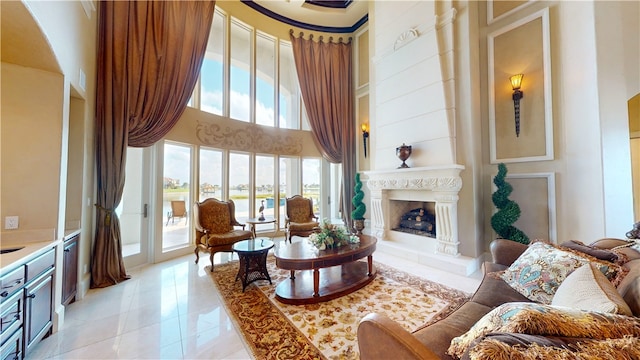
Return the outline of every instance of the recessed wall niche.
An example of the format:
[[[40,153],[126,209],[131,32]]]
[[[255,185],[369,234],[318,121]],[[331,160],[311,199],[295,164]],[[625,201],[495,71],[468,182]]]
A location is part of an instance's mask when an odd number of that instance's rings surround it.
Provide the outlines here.
[[[488,34],[488,57],[490,154],[491,163],[553,160],[553,129],[551,97],[551,77],[548,8],[544,9]],[[513,90],[509,78],[516,74],[524,74],[521,89],[524,95],[520,102],[520,133],[516,134],[514,101],[512,99]]]

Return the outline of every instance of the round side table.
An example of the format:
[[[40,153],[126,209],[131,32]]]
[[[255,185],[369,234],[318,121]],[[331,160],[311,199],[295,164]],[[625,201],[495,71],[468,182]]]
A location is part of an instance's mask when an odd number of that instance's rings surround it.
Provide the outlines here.
[[[233,251],[237,253],[239,258],[239,268],[236,280],[241,279],[243,287],[243,293],[248,284],[258,280],[268,280],[271,285],[271,280],[266,267],[266,260],[269,249],[273,248],[274,242],[267,238],[255,238],[257,239],[243,240],[235,243],[232,247]]]
[[[266,219],[261,220],[258,218],[250,218],[245,221],[250,226],[250,230],[253,234],[255,238],[256,236],[256,230],[255,228],[257,224],[262,224],[275,223],[277,219],[270,217],[264,218]]]

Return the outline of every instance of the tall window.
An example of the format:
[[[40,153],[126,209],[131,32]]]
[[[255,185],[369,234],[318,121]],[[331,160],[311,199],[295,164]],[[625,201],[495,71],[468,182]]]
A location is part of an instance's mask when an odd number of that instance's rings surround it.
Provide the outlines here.
[[[249,211],[250,185],[250,178],[249,174],[250,164],[250,158],[249,154],[231,152],[229,158],[229,199],[233,200],[235,204],[235,211],[236,219],[242,223],[251,217]]]
[[[224,96],[225,92],[223,88],[224,80],[224,73],[223,69],[226,20],[224,16],[217,12],[215,12],[204,60],[201,71],[200,86],[200,109],[218,115],[223,115]],[[192,101],[189,105],[193,106]]]
[[[265,34],[258,32],[256,39],[256,123],[262,125],[275,126],[275,54],[275,40],[271,37]]]
[[[303,196],[309,198],[313,199],[314,213],[319,214],[320,194],[321,172],[321,160],[318,158],[304,158],[303,161],[302,182],[303,188]]]
[[[217,8],[215,13],[206,53],[201,72],[200,86],[196,87],[190,104],[201,110],[234,120],[279,128],[308,130],[291,44],[287,39],[281,39],[242,22]],[[193,198],[201,201],[211,197],[224,200],[231,199],[236,203],[236,219],[243,224],[247,219],[259,216],[259,208],[264,205],[264,217],[274,217],[279,221],[275,224],[257,224],[256,232],[271,232],[284,227],[285,197],[300,195],[313,198],[316,213],[320,216],[321,159],[235,151],[196,146],[199,162],[198,183],[193,185],[192,191],[199,191]],[[328,208],[322,210],[323,214],[331,214]]]
[[[249,122],[250,120],[250,107],[251,103],[250,88],[251,53],[252,45],[251,41],[252,35],[252,29],[232,18],[231,25],[231,56],[230,79],[230,117],[234,119]]]
[[[202,148],[200,150],[199,178],[200,182],[199,187],[199,201],[202,201],[208,198],[215,198],[219,200],[224,198],[223,193],[222,178],[223,172],[222,151],[210,149]]]
[[[291,157],[286,157],[280,157],[279,166],[279,179],[280,199],[284,200],[285,199],[296,194],[301,194],[300,177],[300,173],[299,158]],[[281,229],[285,224],[285,206],[284,201],[279,203],[280,225]]]
[[[204,111],[242,121],[281,128],[310,130],[305,115],[290,41],[277,38],[241,22],[225,13],[220,9],[216,9],[204,61],[201,71],[200,87],[196,88],[193,98],[197,101],[190,101],[189,105]],[[225,50],[227,43],[230,50],[229,59],[230,64],[226,62]],[[228,88],[225,87],[225,77],[228,73]],[[255,61],[251,60],[255,53]]]
[[[255,168],[255,211],[256,217],[260,216],[259,210],[261,206],[265,206],[263,211],[265,218],[275,218],[276,191],[275,162],[275,156],[269,155],[256,155]],[[273,223],[268,224],[256,224],[256,231],[269,230],[273,231],[274,227]]]
[[[287,41],[280,40],[279,45],[279,52],[280,56],[279,67],[280,80],[279,87],[279,125],[281,128],[296,129],[300,129],[300,110],[301,96],[293,54],[291,43]]]

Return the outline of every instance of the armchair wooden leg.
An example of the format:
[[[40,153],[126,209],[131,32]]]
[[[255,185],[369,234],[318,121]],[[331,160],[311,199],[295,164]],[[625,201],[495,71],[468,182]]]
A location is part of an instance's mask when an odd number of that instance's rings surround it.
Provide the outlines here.
[[[214,270],[214,253],[212,252],[210,252],[210,256],[211,268],[211,272],[215,271]]]
[[[199,249],[197,245],[196,246],[194,252],[196,257],[195,264],[198,264],[199,258]]]

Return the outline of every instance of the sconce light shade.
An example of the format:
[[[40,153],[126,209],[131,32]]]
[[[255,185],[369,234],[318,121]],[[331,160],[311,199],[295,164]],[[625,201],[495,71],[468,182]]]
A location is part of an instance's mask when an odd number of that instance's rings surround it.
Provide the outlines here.
[[[364,156],[366,159],[367,155],[367,139],[369,136],[369,128],[368,123],[362,123],[361,126],[363,137]]]
[[[517,74],[510,77],[509,79],[513,90],[512,99],[514,102],[514,110],[515,124],[516,136],[519,137],[520,129],[520,101],[523,97],[523,93],[520,89],[522,84],[523,74]]]
[[[522,80],[524,75],[522,74],[517,74],[510,77],[510,80],[512,87],[513,90],[519,90],[521,87]]]

